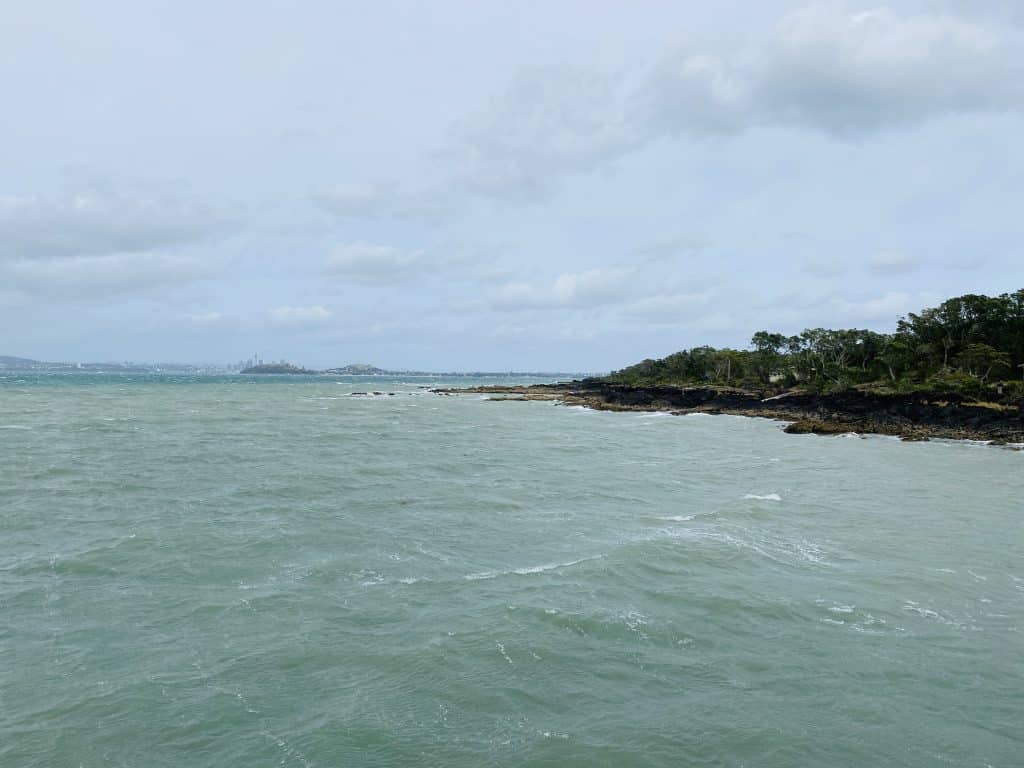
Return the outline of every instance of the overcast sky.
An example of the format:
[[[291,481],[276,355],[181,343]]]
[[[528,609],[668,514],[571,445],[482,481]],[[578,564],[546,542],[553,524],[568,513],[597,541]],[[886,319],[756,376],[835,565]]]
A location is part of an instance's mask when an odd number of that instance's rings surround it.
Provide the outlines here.
[[[966,292],[999,293],[1024,287],[1024,8],[1017,0],[892,0],[886,5],[742,0],[647,2],[438,2],[36,0],[0,6],[0,353],[57,360],[236,361],[253,353],[317,367],[363,361],[394,369],[602,371],[702,343],[744,346],[759,328],[791,333],[816,325],[891,329],[900,315]]]

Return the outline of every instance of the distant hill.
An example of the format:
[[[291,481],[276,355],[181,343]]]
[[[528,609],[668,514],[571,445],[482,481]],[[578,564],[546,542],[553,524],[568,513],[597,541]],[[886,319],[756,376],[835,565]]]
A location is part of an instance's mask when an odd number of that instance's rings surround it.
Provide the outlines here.
[[[14,367],[29,366],[34,366],[45,365],[42,362],[30,359],[11,356],[0,356],[0,366],[14,368]]]

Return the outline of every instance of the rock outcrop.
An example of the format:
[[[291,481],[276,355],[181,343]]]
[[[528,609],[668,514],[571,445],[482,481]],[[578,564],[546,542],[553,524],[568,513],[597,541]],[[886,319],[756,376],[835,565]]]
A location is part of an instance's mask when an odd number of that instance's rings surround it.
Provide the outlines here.
[[[938,393],[886,394],[854,389],[825,394],[794,390],[777,394],[752,390],[718,387],[638,387],[610,383],[596,378],[559,384],[527,386],[489,386],[464,389],[434,390],[443,393],[472,392],[491,394],[495,400],[550,400],[602,410],[633,411],[667,411],[680,414],[700,412],[764,417],[790,422],[785,431],[791,433],[836,434],[853,432],[896,435],[909,440],[939,438],[983,440],[998,443],[1024,443],[1024,408],[1019,400],[979,403],[959,395]]]

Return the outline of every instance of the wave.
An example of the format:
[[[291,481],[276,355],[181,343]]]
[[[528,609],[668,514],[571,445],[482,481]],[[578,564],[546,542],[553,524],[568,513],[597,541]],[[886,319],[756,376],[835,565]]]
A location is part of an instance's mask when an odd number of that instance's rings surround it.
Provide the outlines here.
[[[508,575],[528,575],[571,567],[579,564],[603,558],[603,555],[598,555],[562,563],[555,563],[497,571],[490,571],[467,574],[464,578],[467,580],[486,580]]]
[[[762,495],[752,494],[745,494],[743,498],[746,500],[780,501],[782,501],[782,497],[774,492],[769,494]]]

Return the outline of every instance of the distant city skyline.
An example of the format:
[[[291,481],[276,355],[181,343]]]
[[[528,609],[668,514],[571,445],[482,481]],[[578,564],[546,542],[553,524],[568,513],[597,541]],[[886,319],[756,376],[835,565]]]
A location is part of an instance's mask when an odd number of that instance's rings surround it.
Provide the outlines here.
[[[150,3],[6,3],[0,10],[0,82],[8,118],[0,128],[0,353],[52,360],[142,359],[236,361],[248,351],[318,369],[363,360],[388,369],[605,371],[698,344],[745,346],[756,329],[793,333],[816,326],[891,330],[899,316],[965,292],[996,294],[1024,287],[1024,216],[1024,15],[1018,2],[973,0],[644,2],[458,2]]]

